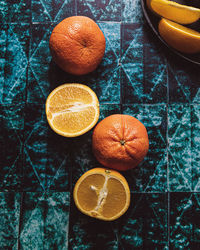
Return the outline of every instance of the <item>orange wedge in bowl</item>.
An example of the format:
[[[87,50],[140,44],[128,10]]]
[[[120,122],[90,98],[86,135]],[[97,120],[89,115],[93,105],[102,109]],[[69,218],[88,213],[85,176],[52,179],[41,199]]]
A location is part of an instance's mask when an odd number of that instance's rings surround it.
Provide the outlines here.
[[[69,84],[64,84],[58,87],[51,92],[48,97],[46,101],[46,114],[48,122],[52,129],[57,133],[63,136],[68,137],[75,137],[83,134],[90,130],[97,122],[99,117],[99,102],[96,95],[92,89],[85,85],[76,83]]]
[[[103,168],[95,168],[88,171],[81,176],[75,185],[73,193],[73,197],[76,205],[79,210],[83,213],[91,217],[102,220],[107,221],[111,221],[116,219],[123,215],[127,210],[129,206],[130,202],[130,190],[127,182],[125,178],[118,172],[114,170],[110,170]]]
[[[169,19],[178,23],[183,24],[190,24],[196,22],[200,17],[200,9],[185,5],[179,4],[175,2],[166,0],[145,0],[147,1],[147,5],[149,9],[158,15],[167,19]]]
[[[200,52],[200,33],[196,31],[176,23],[166,19],[162,18],[159,23],[158,28],[159,32],[161,36],[166,42],[168,44],[173,48],[181,52],[191,54]]]

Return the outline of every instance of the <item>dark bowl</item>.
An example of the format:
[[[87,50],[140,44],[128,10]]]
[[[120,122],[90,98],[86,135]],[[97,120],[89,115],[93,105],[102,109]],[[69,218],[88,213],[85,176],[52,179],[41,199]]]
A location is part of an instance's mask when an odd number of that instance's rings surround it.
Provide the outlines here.
[[[159,33],[158,28],[158,24],[160,20],[160,17],[157,16],[152,13],[148,8],[146,4],[146,0],[141,0],[142,9],[147,22],[155,34],[166,47],[179,56],[184,59],[190,62],[200,66],[200,53],[192,54],[186,54],[178,51],[169,46],[162,38]],[[200,4],[199,0],[189,0],[191,1],[185,0],[177,0],[176,2],[187,5],[193,6],[198,8],[199,7],[200,9]],[[200,32],[200,21],[196,22],[192,24],[186,26],[190,28],[191,28],[199,32]]]

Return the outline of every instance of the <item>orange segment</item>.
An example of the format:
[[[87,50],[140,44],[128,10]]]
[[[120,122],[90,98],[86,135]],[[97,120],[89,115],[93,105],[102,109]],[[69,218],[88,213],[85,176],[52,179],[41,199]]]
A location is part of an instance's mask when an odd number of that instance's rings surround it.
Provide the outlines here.
[[[65,84],[60,86],[52,91],[48,97],[46,103],[46,113],[49,124],[54,131],[59,134],[68,137],[73,137],[81,135],[85,133],[91,129],[95,125],[98,120],[99,116],[99,103],[96,94],[90,88],[85,85],[74,83],[70,84]]]
[[[171,20],[181,24],[190,24],[197,21],[200,17],[200,9],[189,6],[184,5],[176,3],[176,2],[165,0],[147,0],[147,5],[149,8],[151,10],[160,16]]]
[[[95,168],[88,171],[81,176],[75,185],[73,195],[75,203],[78,209],[83,213],[87,215],[101,220],[110,221],[114,220],[118,218],[126,212],[129,206],[130,202],[130,190],[127,182],[125,178],[121,174],[116,171],[112,170],[108,170],[104,168]]]
[[[126,204],[126,196],[124,195],[126,191],[124,186],[118,179],[110,178],[107,183],[108,195],[107,193],[106,201],[103,206],[102,215],[106,218],[111,218],[122,211]]]
[[[86,178],[80,183],[79,188],[77,192],[77,196],[79,203],[81,206],[85,211],[89,211],[93,209],[97,206],[98,196],[99,193],[102,188],[105,181],[105,177],[102,175],[98,174],[95,174],[91,175]],[[93,185],[90,184],[93,183]]]
[[[200,33],[189,28],[188,28],[176,23],[163,18],[159,23],[158,29],[161,36],[170,46],[184,53],[196,53],[200,52]]]

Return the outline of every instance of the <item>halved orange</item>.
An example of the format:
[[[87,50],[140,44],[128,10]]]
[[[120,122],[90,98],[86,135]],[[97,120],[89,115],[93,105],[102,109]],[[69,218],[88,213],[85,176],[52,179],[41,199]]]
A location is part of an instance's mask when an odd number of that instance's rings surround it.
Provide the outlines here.
[[[99,102],[97,97],[93,90],[87,86],[82,84],[74,83],[67,83],[60,86],[53,90],[49,95],[46,101],[46,114],[48,122],[52,129],[57,133],[63,136],[68,137],[75,137],[83,134],[90,130],[97,122],[99,117]]]
[[[200,9],[190,6],[179,4],[173,1],[163,0],[145,0],[147,1],[147,5],[151,11],[162,17],[166,18],[181,24],[190,24],[197,21],[200,17]]]
[[[161,36],[170,46],[181,52],[190,54],[191,53],[196,53],[200,52],[200,33],[184,26],[171,21],[163,18],[159,23],[158,29]]]
[[[126,212],[129,206],[130,202],[130,190],[127,182],[125,178],[118,172],[113,170],[102,168],[95,168],[88,171],[81,176],[75,185],[73,195],[75,203],[78,209],[83,213],[94,218],[107,221],[111,221],[117,219]]]

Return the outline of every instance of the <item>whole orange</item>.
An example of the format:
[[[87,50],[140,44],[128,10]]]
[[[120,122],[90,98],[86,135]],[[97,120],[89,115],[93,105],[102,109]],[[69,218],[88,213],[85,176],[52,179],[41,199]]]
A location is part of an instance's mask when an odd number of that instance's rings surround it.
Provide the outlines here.
[[[49,45],[52,56],[54,61],[65,71],[72,74],[79,75],[86,74],[95,70],[101,61],[103,57],[105,50],[105,38],[102,32],[97,24],[91,19],[87,17],[83,16],[73,16],[63,20],[54,28],[50,37]]]
[[[147,131],[144,125],[137,119],[129,115],[117,114],[106,117],[105,119],[98,123],[94,130],[92,140],[92,145],[94,154],[98,161],[103,165],[110,168],[116,169],[121,171],[130,169],[136,167],[144,158],[148,151],[149,147],[149,143]]]

